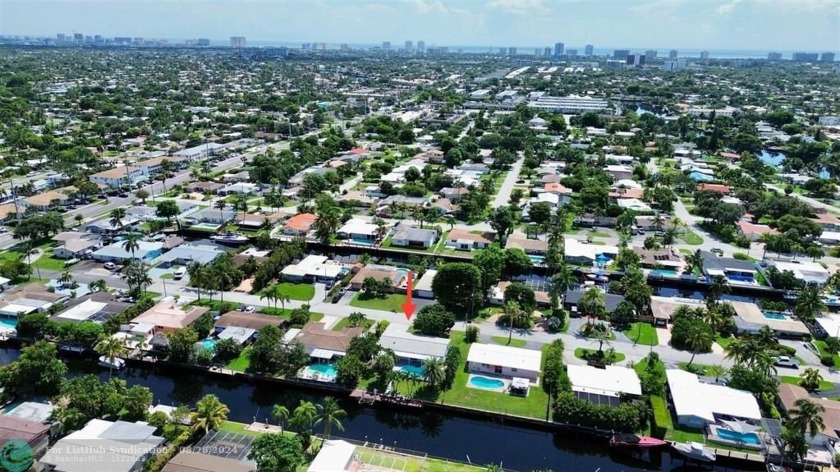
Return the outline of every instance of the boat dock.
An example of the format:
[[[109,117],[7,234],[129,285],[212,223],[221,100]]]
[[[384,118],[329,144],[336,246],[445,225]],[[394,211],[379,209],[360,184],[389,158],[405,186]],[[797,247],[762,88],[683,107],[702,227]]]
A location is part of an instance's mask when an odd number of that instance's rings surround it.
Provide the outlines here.
[[[767,463],[764,455],[757,451],[752,452],[738,451],[727,449],[716,448],[703,444],[703,450],[714,455],[713,463],[730,462],[746,462],[756,465]],[[687,462],[698,462],[696,460],[674,446],[681,443],[670,440],[671,450],[680,456]]]
[[[375,393],[369,393],[363,390],[355,389],[350,395],[351,398],[356,398],[360,404],[372,405],[378,402],[382,404],[387,404],[420,408],[423,408],[423,403],[417,400],[408,398],[400,395],[386,395]]]

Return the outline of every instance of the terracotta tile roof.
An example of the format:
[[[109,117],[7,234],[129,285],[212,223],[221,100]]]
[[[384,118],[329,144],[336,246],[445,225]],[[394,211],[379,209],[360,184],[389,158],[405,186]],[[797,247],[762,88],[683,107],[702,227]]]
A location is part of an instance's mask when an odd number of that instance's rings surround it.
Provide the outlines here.
[[[365,329],[360,327],[352,328],[345,328],[341,331],[326,330],[324,323],[307,323],[300,332],[294,339],[309,348],[316,348],[339,352],[346,352],[351,340],[355,337],[363,333]]]
[[[830,224],[835,225],[840,224],[840,220],[832,214],[828,213],[818,213],[812,220],[820,224]]]
[[[775,229],[769,226],[760,224],[754,224],[750,222],[742,220],[740,220],[736,223],[741,230],[745,235],[754,234],[760,235],[767,234],[778,234],[779,232]]]
[[[825,409],[824,413],[821,415],[825,426],[822,433],[832,438],[839,439],[838,432],[840,429],[840,402],[810,396],[805,389],[797,385],[781,383],[778,389],[779,398],[783,408],[786,412],[797,407],[795,405],[796,400],[804,398],[820,405]]]
[[[308,231],[317,219],[316,215],[309,213],[302,213],[294,216],[290,218],[285,222],[284,227],[288,229],[292,229],[298,231]]]
[[[730,188],[728,186],[720,184],[714,184],[702,183],[697,186],[697,190],[706,191],[727,194],[730,192]]]

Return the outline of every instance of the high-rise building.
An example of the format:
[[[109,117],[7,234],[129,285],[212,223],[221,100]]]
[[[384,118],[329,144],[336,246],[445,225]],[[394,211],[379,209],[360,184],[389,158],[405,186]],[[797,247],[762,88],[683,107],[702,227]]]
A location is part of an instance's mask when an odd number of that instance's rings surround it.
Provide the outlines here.
[[[780,61],[782,58],[782,54],[777,52],[771,52],[769,53],[768,54],[768,61]]]
[[[565,55],[569,57],[576,57],[578,54],[578,50],[576,49],[567,49]]]
[[[676,60],[678,57],[678,51],[676,50],[670,50],[669,53],[669,57],[668,55],[669,60]]]
[[[816,62],[819,57],[819,53],[797,52],[792,54],[792,61],[809,62]]]
[[[231,36],[230,39],[231,48],[240,49],[242,49],[246,47],[246,38],[243,36]]]
[[[210,41],[209,38],[198,38],[196,41],[196,45],[199,46],[205,46],[205,47],[210,45]]]
[[[509,55],[512,56],[518,55],[517,54],[517,48],[515,47],[510,47],[509,49],[508,47]]]
[[[593,45],[589,44],[587,44],[584,49],[585,55],[587,56],[591,56],[593,55],[594,47]]]
[[[627,66],[632,67],[641,67],[645,65],[646,61],[646,56],[639,54],[631,54],[627,56],[625,61]]]
[[[700,54],[700,59],[707,60],[705,59],[709,59],[709,52],[707,51],[702,51]]]
[[[61,33],[58,33],[56,36],[58,42],[62,42],[65,41],[65,34]]]
[[[613,55],[613,59],[622,60],[626,60],[627,56],[630,54],[630,50],[614,50]]]
[[[503,47],[499,48],[499,55],[504,56],[506,56],[508,53],[507,48]]]
[[[554,55],[558,57],[563,55],[564,54],[564,50],[565,48],[564,43],[560,42],[556,42],[554,46]]]
[[[548,58],[551,57],[552,53],[552,49],[550,47],[546,47],[543,53],[544,57]]]
[[[425,43],[423,40],[421,40],[417,42],[417,51],[420,53],[424,53],[426,48]]]
[[[80,33],[74,33],[73,38],[75,42],[82,42],[84,38],[84,35]]]
[[[540,57],[542,50],[538,48],[535,48],[534,52],[534,56],[536,57]]]
[[[408,41],[405,41],[404,49],[408,52],[413,52],[414,48],[413,42],[410,40],[406,40]]]
[[[648,60],[655,59],[657,58],[658,52],[655,50],[647,50],[644,55]]]
[[[668,60],[664,62],[663,69],[667,71],[680,71],[685,69],[686,65],[686,59],[682,58],[683,59],[678,59]]]
[[[391,49],[391,45],[390,41],[383,41],[382,44],[381,48],[386,51]]]
[[[104,37],[103,39],[102,35],[94,35],[94,41],[95,43],[100,44],[104,42]]]
[[[835,58],[835,54],[832,52],[825,52],[821,54],[820,61],[823,62],[834,62]]]
[[[339,49],[342,51],[346,51],[344,52],[350,51],[350,47],[349,46],[347,43],[342,43]]]

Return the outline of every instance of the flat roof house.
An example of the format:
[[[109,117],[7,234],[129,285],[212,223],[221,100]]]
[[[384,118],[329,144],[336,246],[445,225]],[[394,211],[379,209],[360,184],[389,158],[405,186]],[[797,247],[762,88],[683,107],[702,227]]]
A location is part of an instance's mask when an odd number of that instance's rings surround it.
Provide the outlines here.
[[[609,365],[602,368],[585,365],[579,365],[569,364],[567,368],[567,373],[572,386],[572,391],[577,398],[601,405],[617,406],[620,402],[621,395],[641,396],[642,392],[641,383],[635,370],[629,368]]]
[[[812,261],[805,260],[788,261],[768,260],[768,265],[773,266],[781,272],[788,271],[792,272],[795,277],[803,282],[807,285],[820,287],[826,284],[831,274],[831,273],[820,264]]]
[[[414,283],[414,295],[419,298],[428,299],[434,299],[435,297],[432,288],[432,283],[437,273],[437,270],[429,269]]]
[[[304,281],[309,282],[335,280],[339,278],[345,271],[344,267],[340,264],[330,260],[327,256],[309,255],[296,264],[291,264],[282,269],[283,279],[287,281]]]
[[[437,239],[437,232],[434,230],[421,229],[413,226],[402,224],[396,228],[391,240],[391,246],[414,248],[429,249],[434,244]]]
[[[716,422],[716,416],[726,416],[748,421],[759,421],[761,417],[761,411],[755,398],[751,393],[724,386],[702,382],[697,375],[678,369],[667,369],[666,373],[668,388],[677,424],[690,428],[703,429],[707,424]]]
[[[46,451],[49,441],[49,434],[51,426],[48,422],[40,421],[34,421],[6,415],[0,415],[0,442],[7,444],[11,440],[22,441],[30,447],[34,457],[39,457]]]
[[[449,339],[427,336],[416,335],[411,333],[406,332],[405,327],[400,327],[400,325],[390,325],[384,332],[379,341],[380,346],[384,349],[391,349],[398,358],[398,363],[403,363],[417,365],[422,365],[423,361],[431,357],[442,359],[445,357],[449,344]]]
[[[169,250],[161,256],[161,260],[172,265],[188,265],[193,262],[198,262],[202,264],[209,264],[226,251],[217,246],[206,244],[192,243],[190,244],[182,244]]]
[[[349,219],[343,226],[338,229],[337,234],[339,238],[353,240],[354,242],[371,243],[376,240],[376,235],[378,230],[378,226],[361,219]]]
[[[141,241],[138,241],[138,247],[133,254],[125,249],[122,241],[118,241],[94,251],[91,255],[92,259],[101,262],[114,262],[121,263],[127,260],[134,258],[147,262],[161,256],[163,248],[163,244],[158,242]]]
[[[539,379],[542,355],[541,351],[524,349],[492,344],[483,344],[473,343],[470,348],[467,359],[467,365],[470,372],[482,374],[490,374],[507,377],[525,378],[534,383]]]
[[[471,251],[475,249],[483,249],[490,245],[495,238],[495,234],[491,232],[486,232],[479,234],[475,234],[465,230],[453,229],[447,237],[446,246],[456,250],[467,251]]]
[[[248,313],[236,311],[231,311],[222,315],[215,321],[214,325],[216,334],[223,332],[226,329],[231,327],[252,329],[257,331],[266,326],[273,326],[282,327],[285,323],[285,319],[275,316],[256,313]]]
[[[208,308],[195,306],[187,307],[180,306],[170,301],[168,302],[160,302],[145,312],[132,319],[130,324],[146,324],[154,327],[153,332],[163,332],[176,331],[187,327],[191,325],[203,314],[208,311]]]
[[[709,251],[701,250],[700,255],[703,261],[703,271],[706,276],[710,278],[716,276],[723,276],[731,283],[755,284],[755,275],[758,270],[754,262],[726,257],[719,257]]]

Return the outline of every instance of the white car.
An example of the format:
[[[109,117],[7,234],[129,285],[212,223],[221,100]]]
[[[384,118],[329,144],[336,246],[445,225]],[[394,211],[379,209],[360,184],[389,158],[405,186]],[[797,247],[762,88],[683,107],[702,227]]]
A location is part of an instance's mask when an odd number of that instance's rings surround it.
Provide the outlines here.
[[[775,365],[781,367],[798,368],[798,362],[794,359],[793,359],[788,356],[778,356],[775,360]]]
[[[108,270],[114,270],[116,269],[116,265],[112,262],[107,262],[104,264],[104,268]]]
[[[184,267],[178,267],[173,274],[173,279],[178,280],[182,279],[186,273],[186,268]]]

